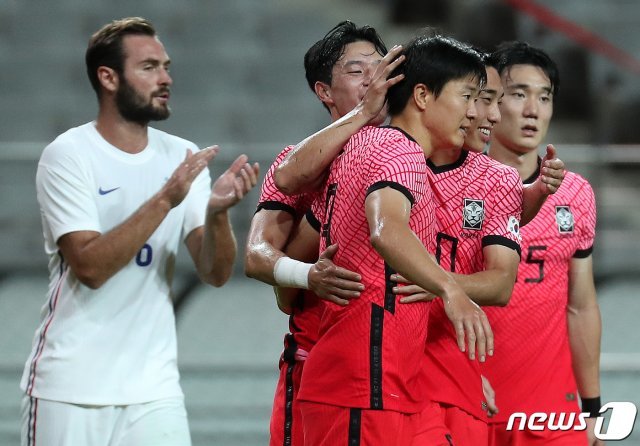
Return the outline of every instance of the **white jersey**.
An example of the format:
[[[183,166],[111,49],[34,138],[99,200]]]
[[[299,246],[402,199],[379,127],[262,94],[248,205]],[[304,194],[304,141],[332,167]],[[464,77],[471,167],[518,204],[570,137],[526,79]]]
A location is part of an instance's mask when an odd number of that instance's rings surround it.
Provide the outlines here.
[[[178,245],[193,229],[203,225],[210,192],[210,177],[207,169],[195,180],[185,200],[171,211],[135,257],[122,269],[96,291],[86,287],[77,279],[58,250],[57,241],[62,235],[76,231],[107,232],[127,219],[159,190],[185,156],[186,149],[199,150],[190,142],[152,128],[148,129],[148,145],[141,153],[127,154],[104,141],[92,122],[64,132],[43,151],[36,176],[37,194],[41,212],[46,253],[49,257],[50,283],[47,301],[42,310],[42,322],[35,334],[32,350],[22,376],[21,387],[29,396],[63,402],[94,405],[126,405],[182,396],[177,365],[175,322],[171,298],[171,286]]]

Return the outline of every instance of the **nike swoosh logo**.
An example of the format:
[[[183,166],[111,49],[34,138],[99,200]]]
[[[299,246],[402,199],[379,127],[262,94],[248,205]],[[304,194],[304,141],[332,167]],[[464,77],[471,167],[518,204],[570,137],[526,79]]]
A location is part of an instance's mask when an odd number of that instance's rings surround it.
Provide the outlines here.
[[[105,190],[100,187],[98,192],[99,192],[100,195],[105,195],[110,193],[120,188],[121,187],[116,187],[111,189],[107,189]]]

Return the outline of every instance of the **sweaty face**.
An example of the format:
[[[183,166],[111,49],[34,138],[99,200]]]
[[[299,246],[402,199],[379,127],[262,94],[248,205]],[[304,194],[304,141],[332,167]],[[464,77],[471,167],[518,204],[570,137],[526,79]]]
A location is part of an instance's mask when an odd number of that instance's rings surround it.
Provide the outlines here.
[[[148,36],[126,36],[123,40],[123,46],[125,57],[124,68],[115,98],[117,109],[126,120],[142,123],[147,123],[151,121],[167,119],[171,112],[168,104],[172,80],[168,73],[170,61],[163,46],[157,38]]]
[[[505,95],[500,106],[501,122],[494,127],[494,138],[511,151],[522,154],[528,153],[537,149],[546,135],[553,112],[552,86],[549,78],[540,67],[530,65],[514,65],[505,70],[501,77]]]
[[[491,134],[495,125],[500,122],[501,117],[499,108],[499,104],[502,100],[504,93],[500,77],[496,69],[492,67],[487,67],[487,81],[485,87],[481,90],[476,103],[477,116],[465,140],[465,148],[477,152],[482,152],[491,139]]]
[[[472,131],[473,123],[477,115],[475,103],[479,88],[477,79],[470,77],[452,80],[446,83],[439,96],[428,105],[423,116],[423,123],[429,131],[433,150],[440,150],[461,149],[466,137]]]
[[[329,108],[333,118],[338,119],[352,110],[364,97],[372,77],[383,56],[377,52],[374,45],[367,41],[358,41],[346,45],[343,54],[333,67],[331,86],[326,86],[328,99],[324,101]],[[386,108],[375,120],[371,121],[371,125],[380,125],[386,117]]]

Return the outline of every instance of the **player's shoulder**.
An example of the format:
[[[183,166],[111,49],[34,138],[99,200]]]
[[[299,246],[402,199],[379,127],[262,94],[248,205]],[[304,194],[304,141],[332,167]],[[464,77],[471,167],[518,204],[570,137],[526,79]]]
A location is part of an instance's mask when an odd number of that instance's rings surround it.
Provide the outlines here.
[[[568,184],[573,184],[583,186],[587,186],[591,188],[589,181],[581,175],[573,171],[565,170],[565,176],[563,182],[564,184],[565,180]]]
[[[521,181],[519,173],[516,168],[503,164],[487,155],[485,153],[475,152],[469,152],[467,160],[468,165],[471,170],[495,179],[497,181],[509,184],[521,184]]]
[[[59,135],[50,143],[45,147],[41,155],[39,163],[46,165],[53,165],[63,161],[81,157],[86,151],[81,149],[90,143],[91,132],[96,132],[94,123],[90,122],[79,126],[71,128]]]
[[[567,195],[571,196],[584,195],[593,196],[593,189],[588,180],[579,174],[571,171],[565,171],[565,176],[559,190],[555,193],[561,196]]]
[[[373,158],[391,159],[405,155],[417,155],[423,158],[424,156],[422,149],[414,139],[407,133],[401,129],[395,127],[386,126],[382,127],[369,127],[364,135],[362,142],[366,147],[369,152],[369,156]]]

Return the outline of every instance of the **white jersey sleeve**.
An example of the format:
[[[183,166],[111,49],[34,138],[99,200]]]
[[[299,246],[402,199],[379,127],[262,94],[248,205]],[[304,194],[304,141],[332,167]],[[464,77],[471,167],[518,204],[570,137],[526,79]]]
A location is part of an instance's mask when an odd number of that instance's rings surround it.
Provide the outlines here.
[[[56,242],[61,236],[74,231],[101,231],[98,213],[95,202],[94,194],[86,177],[87,170],[82,166],[80,161],[70,153],[69,148],[63,146],[63,142],[56,140],[44,150],[36,175],[37,198],[41,209],[41,216],[48,223],[42,226],[51,232],[51,241]],[[49,253],[56,250],[55,246],[47,246]]]

